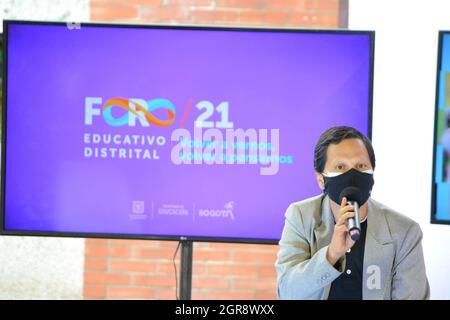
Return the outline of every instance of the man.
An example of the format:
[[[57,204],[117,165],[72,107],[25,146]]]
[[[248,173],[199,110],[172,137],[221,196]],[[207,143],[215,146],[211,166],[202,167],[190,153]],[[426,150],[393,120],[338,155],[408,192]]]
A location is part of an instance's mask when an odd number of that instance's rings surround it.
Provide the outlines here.
[[[426,275],[421,241],[422,233],[419,225],[407,217],[370,198],[371,189],[374,183],[375,156],[370,140],[354,128],[340,126],[331,128],[322,134],[315,148],[314,163],[317,181],[324,194],[291,204],[285,214],[285,224],[279,246],[278,256],[275,265],[277,271],[278,297],[283,299],[429,299],[429,287]],[[343,189],[350,186],[356,187],[361,190],[360,209],[361,232],[359,241],[353,241],[348,232],[347,220],[355,216],[354,206],[348,204],[344,196],[340,202],[340,194]]]

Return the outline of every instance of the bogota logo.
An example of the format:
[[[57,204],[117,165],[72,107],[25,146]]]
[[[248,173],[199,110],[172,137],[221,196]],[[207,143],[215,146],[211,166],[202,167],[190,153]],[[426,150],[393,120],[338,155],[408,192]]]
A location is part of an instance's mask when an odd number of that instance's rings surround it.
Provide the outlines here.
[[[160,98],[147,101],[140,99],[129,99],[118,97],[112,98],[106,101],[103,107],[94,107],[102,105],[102,99],[98,97],[87,97],[85,100],[85,125],[92,125],[94,115],[99,117],[102,113],[106,123],[112,126],[121,126],[126,125],[135,127],[136,119],[138,119],[141,125],[146,127],[152,124],[156,126],[165,127],[171,125],[175,118],[176,111],[172,102],[166,99]],[[157,118],[152,112],[158,109],[165,109],[167,113],[168,119],[165,120]],[[128,111],[120,117],[114,117],[112,111],[114,106]]]
[[[198,215],[202,217],[223,218],[229,218],[234,221],[234,215],[233,211],[234,207],[234,201],[230,201],[226,203],[225,202],[224,209],[214,210],[216,209],[200,209],[198,213]]]

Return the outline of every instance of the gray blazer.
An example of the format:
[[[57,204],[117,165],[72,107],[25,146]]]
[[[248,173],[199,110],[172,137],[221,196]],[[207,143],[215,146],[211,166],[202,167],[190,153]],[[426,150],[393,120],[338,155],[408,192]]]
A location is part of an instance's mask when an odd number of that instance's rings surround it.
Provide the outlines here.
[[[367,204],[367,230],[364,255],[363,286],[363,299],[428,299],[430,290],[426,275],[421,241],[422,237],[422,232],[418,224],[409,218],[396,212],[369,197]],[[338,269],[331,265],[326,258],[326,252],[334,230],[334,218],[331,210],[328,196],[320,195],[290,205],[285,214],[285,223],[281,239],[279,243],[279,251],[275,265],[277,273],[277,296],[282,299],[327,299],[331,284],[345,269],[345,255],[340,261]]]

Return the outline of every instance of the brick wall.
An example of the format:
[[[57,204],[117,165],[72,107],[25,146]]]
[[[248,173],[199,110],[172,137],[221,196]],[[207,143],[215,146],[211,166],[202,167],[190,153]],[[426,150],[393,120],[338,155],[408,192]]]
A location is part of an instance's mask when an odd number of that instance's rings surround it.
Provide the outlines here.
[[[90,0],[91,21],[131,23],[224,25],[314,28],[329,28],[346,27],[348,1],[340,0]],[[172,259],[178,242],[165,241],[118,240],[86,239],[84,287],[84,299],[175,299],[175,277]],[[192,299],[275,299],[276,279],[274,264],[278,247],[273,245],[232,244],[210,243],[194,243],[192,291]],[[179,271],[179,252],[176,262]]]
[[[84,298],[89,299],[175,299],[175,275],[172,259],[178,242],[166,241],[119,240],[86,239],[84,290]],[[278,246],[268,245],[204,243],[194,242],[193,254],[192,299],[275,299],[275,276],[274,264]],[[179,261],[180,250],[176,259],[178,273],[180,269]]]
[[[346,1],[332,0],[125,0],[91,0],[91,21],[100,21],[134,23],[189,24],[219,25],[262,26],[318,28],[335,28],[339,26],[339,17],[346,16],[346,12],[339,13],[340,6],[347,11]]]

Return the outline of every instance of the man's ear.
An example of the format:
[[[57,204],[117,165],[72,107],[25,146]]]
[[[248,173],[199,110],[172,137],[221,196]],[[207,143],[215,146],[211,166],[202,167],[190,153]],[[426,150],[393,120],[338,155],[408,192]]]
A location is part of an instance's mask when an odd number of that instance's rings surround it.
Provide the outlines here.
[[[324,188],[324,180],[322,174],[321,174],[317,172],[315,172],[317,181],[320,188],[321,189],[323,190]]]

